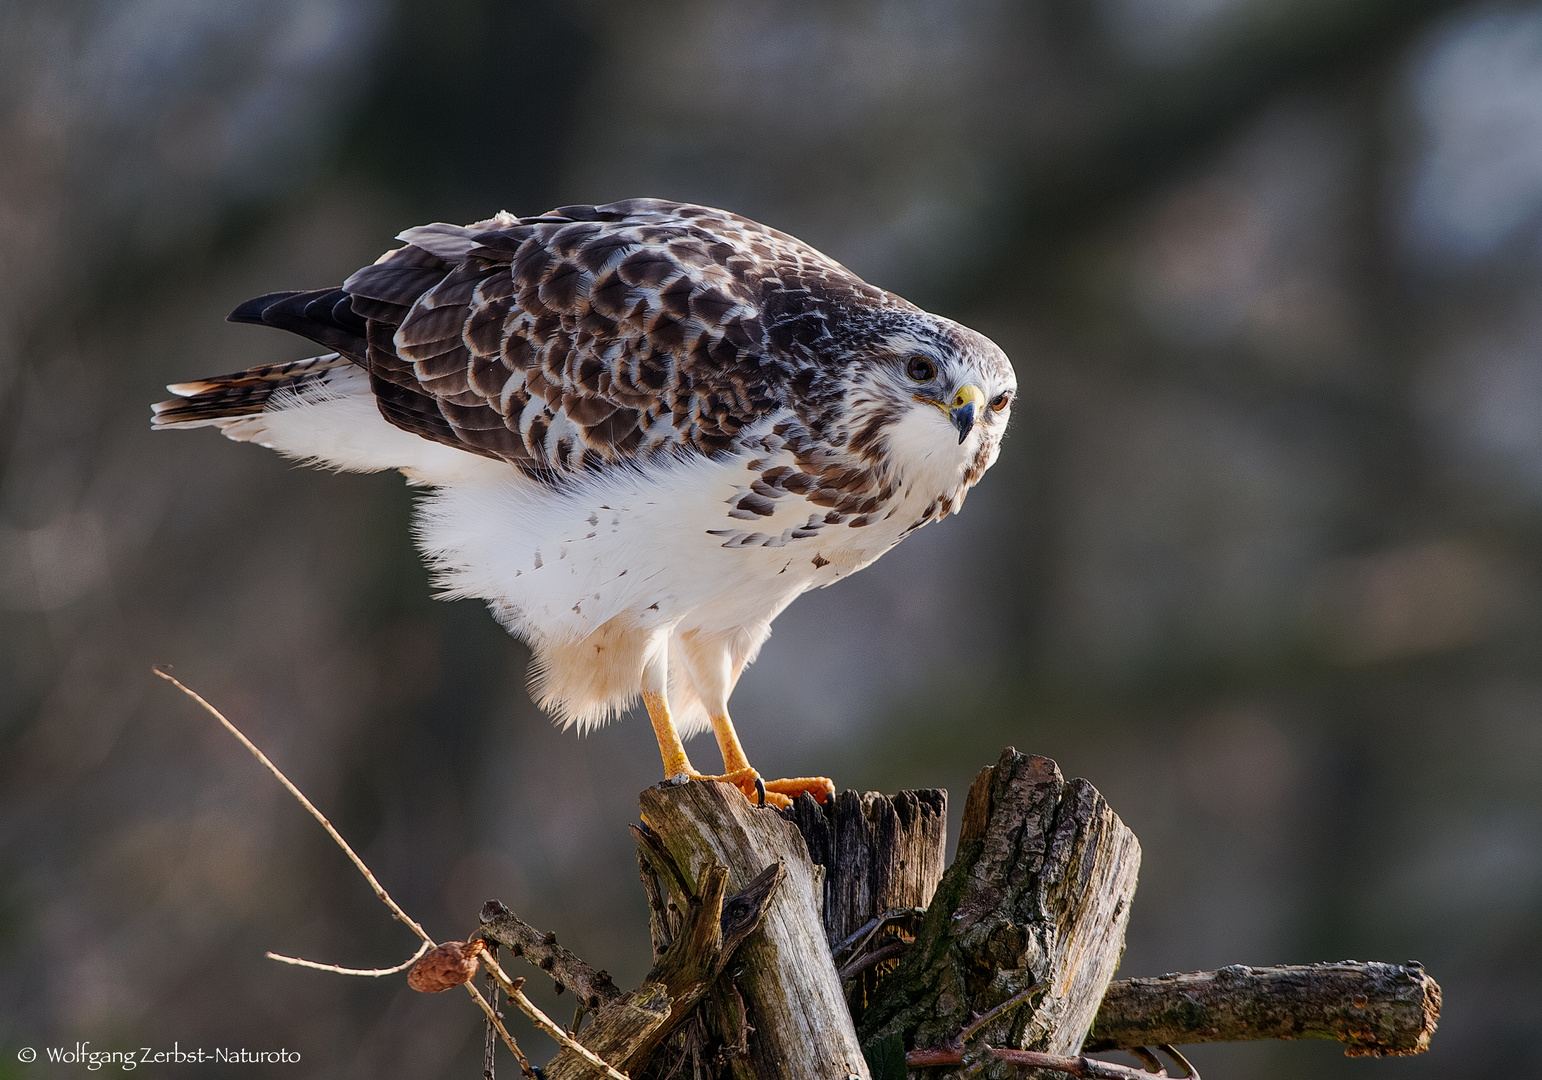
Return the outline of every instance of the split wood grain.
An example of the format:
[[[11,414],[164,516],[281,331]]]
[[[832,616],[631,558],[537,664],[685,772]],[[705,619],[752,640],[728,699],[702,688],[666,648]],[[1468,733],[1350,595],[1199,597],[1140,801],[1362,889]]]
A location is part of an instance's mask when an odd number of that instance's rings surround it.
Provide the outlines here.
[[[777,861],[785,867],[786,880],[773,896],[758,930],[744,943],[716,992],[744,1003],[744,1020],[751,1028],[744,1053],[729,1060],[734,1077],[750,1080],[870,1080],[831,955],[815,896],[815,872],[798,828],[774,812],[751,805],[735,788],[711,782],[694,781],[680,784],[667,783],[644,791],[640,797],[643,819],[670,854],[691,889],[713,862],[727,867],[732,885],[741,887]],[[722,1043],[734,1043],[738,1032],[718,1032]]]

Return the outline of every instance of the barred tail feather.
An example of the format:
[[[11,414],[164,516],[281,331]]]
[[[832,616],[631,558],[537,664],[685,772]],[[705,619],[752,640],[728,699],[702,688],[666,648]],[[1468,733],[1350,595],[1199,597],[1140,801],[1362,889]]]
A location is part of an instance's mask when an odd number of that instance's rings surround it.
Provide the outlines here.
[[[327,373],[354,366],[337,352],[320,356],[282,364],[266,365],[227,375],[168,385],[166,389],[177,397],[152,405],[152,427],[159,429],[216,426],[224,427],[236,420],[262,413],[277,395],[300,395],[327,382]]]
[[[365,368],[334,352],[327,355],[169,386],[176,398],[154,405],[154,429],[183,429],[213,426],[231,440],[255,443],[306,463],[341,471],[366,472],[399,469],[412,483],[433,485],[453,482],[488,470],[507,472],[509,465],[422,438],[390,423],[382,414]]]

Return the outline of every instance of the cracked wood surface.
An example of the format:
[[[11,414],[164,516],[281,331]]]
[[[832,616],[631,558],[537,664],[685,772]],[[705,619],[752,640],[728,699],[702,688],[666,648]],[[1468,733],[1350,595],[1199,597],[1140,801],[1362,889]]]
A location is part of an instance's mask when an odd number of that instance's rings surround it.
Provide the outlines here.
[[[703,868],[696,888],[681,896],[679,934],[661,951],[653,970],[634,991],[618,992],[605,971],[595,972],[588,964],[556,943],[555,934],[543,934],[498,905],[498,913],[483,922],[482,935],[503,944],[565,985],[573,986],[594,1019],[577,1034],[577,1041],[602,1059],[626,1073],[645,1065],[659,1045],[691,1012],[737,950],[761,922],[785,873],[781,862],[771,864],[734,896],[726,897],[729,873],[723,865],[709,861]],[[547,1080],[570,1080],[597,1075],[596,1068],[569,1050],[560,1051],[544,1071]]]
[[[947,792],[942,789],[905,790],[894,795],[846,790],[823,806],[805,794],[781,814],[799,827],[813,863],[824,868],[822,912],[828,938],[833,948],[878,915],[898,909],[927,906],[944,872],[947,822]]]
[[[857,966],[843,981],[847,1001],[857,1024],[886,968],[878,965],[899,955],[919,924],[921,913],[930,903],[946,866],[947,792],[942,789],[905,790],[893,795],[846,790],[822,806],[806,794],[780,813],[799,828],[814,863],[823,870],[820,898],[824,927],[838,967]]]
[[[1016,1076],[1016,1067],[984,1055],[985,1045],[1067,1054],[1079,1051],[1120,957],[1140,860],[1139,843],[1087,781],[1064,779],[1053,761],[1007,749],[998,763],[980,772],[967,797],[957,857],[939,886],[916,941],[892,974],[882,981],[860,1027],[863,1044],[877,1056],[892,1057],[895,1041],[905,1049],[946,1046],[970,1025],[973,1017],[1019,996],[1022,1001],[971,1033],[960,1068],[925,1073],[935,1080],[975,1070],[992,1079]]]

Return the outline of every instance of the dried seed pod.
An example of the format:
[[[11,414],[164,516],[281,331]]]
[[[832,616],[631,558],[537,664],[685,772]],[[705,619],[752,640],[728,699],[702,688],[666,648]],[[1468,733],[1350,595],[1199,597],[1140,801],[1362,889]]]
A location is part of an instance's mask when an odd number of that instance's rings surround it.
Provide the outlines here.
[[[432,949],[416,962],[408,973],[408,985],[415,990],[426,993],[437,993],[468,982],[475,975],[478,965],[477,950],[480,945],[457,941],[448,941]]]

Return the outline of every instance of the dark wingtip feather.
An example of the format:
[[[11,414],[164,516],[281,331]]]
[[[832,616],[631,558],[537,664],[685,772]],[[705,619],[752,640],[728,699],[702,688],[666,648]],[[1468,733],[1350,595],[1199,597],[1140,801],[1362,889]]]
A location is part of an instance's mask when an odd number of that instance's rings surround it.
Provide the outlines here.
[[[288,298],[299,295],[299,291],[280,291],[253,298],[242,303],[227,316],[227,321],[232,323],[255,324],[262,325],[265,321],[262,315],[268,308]]]
[[[328,289],[276,292],[257,297],[240,305],[226,319],[232,322],[272,326],[298,334],[359,362],[363,362],[366,346],[367,321],[354,313],[348,304],[349,296],[341,287]]]

